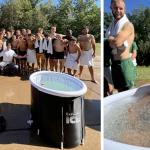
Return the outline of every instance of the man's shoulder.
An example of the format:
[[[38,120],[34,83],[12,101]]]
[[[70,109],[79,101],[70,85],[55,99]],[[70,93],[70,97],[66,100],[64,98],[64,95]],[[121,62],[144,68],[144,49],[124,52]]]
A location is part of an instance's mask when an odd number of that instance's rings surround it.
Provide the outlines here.
[[[134,29],[134,26],[132,22],[129,21],[124,24],[123,28],[130,28]]]
[[[78,35],[78,38],[82,38],[84,36],[82,35]]]
[[[134,27],[132,23],[130,22],[126,22],[122,28],[121,31],[125,32],[126,33],[134,33]]]
[[[94,37],[94,35],[90,34],[89,33],[89,37],[93,39]]]

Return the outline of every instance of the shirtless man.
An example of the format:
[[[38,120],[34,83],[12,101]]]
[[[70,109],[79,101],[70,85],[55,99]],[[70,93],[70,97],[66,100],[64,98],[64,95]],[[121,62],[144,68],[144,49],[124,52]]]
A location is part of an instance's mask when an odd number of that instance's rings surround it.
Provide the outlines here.
[[[37,61],[38,69],[40,70],[44,70],[45,64],[45,57],[44,53],[43,49],[44,51],[43,47],[44,39],[44,35],[38,32],[37,32],[36,36],[35,45],[36,53]]]
[[[29,29],[27,29],[26,33],[27,31],[27,35],[32,34],[32,31]]]
[[[34,48],[35,40],[35,39],[32,34],[28,34],[27,43],[27,65],[29,70],[30,66],[30,62],[32,65],[32,71],[34,71],[34,64],[38,63],[37,62],[36,56],[36,52]]]
[[[20,36],[18,42],[17,48],[18,52],[18,55],[22,57],[21,59],[20,57],[19,64],[19,69],[21,69],[21,73],[23,73],[25,71],[26,67],[26,57],[25,57],[27,53],[27,42],[25,38],[21,35]]]
[[[21,32],[22,35],[25,39],[27,35],[27,33],[26,29],[22,29]]]
[[[3,37],[3,33],[0,33],[0,53],[3,49],[3,46],[4,42]]]
[[[17,52],[17,49],[18,41],[16,37],[16,35],[14,35],[12,36],[11,45],[12,49],[16,52]]]
[[[17,55],[18,53],[17,49],[18,43],[18,38],[17,40],[16,35],[13,35],[12,37],[11,44],[12,50],[14,50]],[[15,64],[17,64],[18,66],[19,62],[17,58],[15,60]]]
[[[64,52],[66,45],[65,40],[62,39],[62,35],[57,34],[56,39],[55,37],[52,41],[53,47],[53,52],[54,62],[55,70],[56,72],[58,68],[58,64],[59,62],[60,72],[62,72],[64,68]]]
[[[21,31],[20,30],[16,30],[15,33],[17,39],[19,39],[21,35]]]
[[[2,32],[0,32],[0,52],[1,52],[6,49],[6,41],[4,41],[4,33]],[[2,61],[2,57],[0,57],[0,61]]]
[[[56,30],[56,26],[51,26],[49,37],[51,40],[55,38],[56,38],[57,35]],[[49,54],[49,62],[50,70],[53,71],[54,69],[54,59],[53,50],[52,53]]]
[[[94,76],[94,72],[93,65],[94,67],[93,61],[93,57],[95,57],[95,48],[96,50],[95,43],[95,39],[93,35],[89,34],[88,35],[89,29],[87,26],[83,28],[82,31],[82,35],[79,35],[78,37],[78,41],[80,45],[81,49],[80,65],[80,69],[79,76],[80,78],[83,70],[83,66],[86,65],[88,66],[91,77],[91,81],[95,83],[97,83],[97,81],[96,81]]]
[[[73,37],[71,38],[70,36],[68,43],[68,51],[66,60],[65,64],[64,64],[67,69],[68,73],[68,74],[75,76],[77,72],[78,68],[79,60],[81,54],[81,50],[79,46],[76,42],[77,42],[77,39]],[[72,75],[72,70],[73,70],[73,74]]]
[[[43,39],[44,37],[43,31],[44,32],[43,28],[38,28],[38,32],[37,32]]]
[[[132,24],[128,19],[125,14],[125,4],[124,0],[112,0],[110,8],[111,8],[114,19],[107,32],[108,40],[110,45],[112,49],[113,60],[112,61],[112,75],[114,86],[118,91],[119,92],[127,90],[133,87],[135,78],[135,74],[134,67],[132,61],[130,57],[130,49],[132,42],[133,44],[134,36],[134,28]]]

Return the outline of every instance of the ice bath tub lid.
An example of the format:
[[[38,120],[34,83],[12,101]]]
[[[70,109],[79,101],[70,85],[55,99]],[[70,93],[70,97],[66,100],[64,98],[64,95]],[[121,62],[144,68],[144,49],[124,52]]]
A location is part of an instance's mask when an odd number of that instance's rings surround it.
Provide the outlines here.
[[[64,74],[66,73],[61,73],[50,71],[40,71],[33,73],[30,77],[30,81],[32,85],[33,86],[39,90],[40,91],[49,94],[62,97],[77,97],[82,95],[86,93],[87,89],[86,85],[80,80],[70,75]]]

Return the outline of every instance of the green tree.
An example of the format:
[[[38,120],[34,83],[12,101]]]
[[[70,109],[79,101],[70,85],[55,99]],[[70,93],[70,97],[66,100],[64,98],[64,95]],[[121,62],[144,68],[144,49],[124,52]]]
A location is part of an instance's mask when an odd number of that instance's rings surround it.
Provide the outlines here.
[[[30,0],[10,0],[1,5],[1,14],[0,19],[1,23],[0,26],[6,28],[6,29],[14,27],[15,29],[22,28],[29,28],[33,30],[37,29],[39,26],[42,27],[46,27],[47,23],[48,23],[47,20],[46,16],[43,15],[40,9],[36,8],[33,8]]]
[[[50,26],[56,24],[57,26],[57,31],[60,33],[64,34],[66,33],[66,29],[69,28],[73,30],[73,34],[77,36],[79,35],[82,27],[86,25],[90,27],[92,35],[93,34],[96,38],[98,42],[100,39],[100,10],[96,5],[94,0],[59,0],[59,2],[57,6],[53,5],[52,0],[48,0],[46,3],[44,0],[6,0],[1,4],[0,15],[0,23],[1,21],[0,27],[9,28],[10,28],[14,27],[15,29],[22,28],[29,28],[35,32],[36,31],[38,27],[42,27],[46,30],[49,30]]]
[[[135,31],[135,41],[136,41],[139,48],[137,57],[137,61],[139,65],[146,65],[146,66],[150,65],[150,42],[149,44],[150,38],[150,31],[149,33],[150,25],[150,9],[148,8],[144,9],[142,8],[138,8],[140,9],[135,9],[132,14],[132,15],[129,16],[130,19],[134,25]]]
[[[81,32],[81,28],[84,26],[89,26],[90,30],[90,31],[95,37],[98,42],[100,39],[100,10],[96,5],[94,0],[82,1],[84,0],[74,0],[74,15],[73,13],[74,18],[72,27],[74,27],[75,34],[77,35]]]

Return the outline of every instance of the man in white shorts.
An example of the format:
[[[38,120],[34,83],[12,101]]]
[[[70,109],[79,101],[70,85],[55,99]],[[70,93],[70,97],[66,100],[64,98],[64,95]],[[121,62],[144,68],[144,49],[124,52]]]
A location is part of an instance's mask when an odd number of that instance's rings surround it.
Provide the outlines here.
[[[93,65],[94,67],[93,61],[93,57],[95,57],[95,50],[96,48],[95,43],[95,39],[93,35],[87,33],[89,33],[89,28],[87,26],[82,29],[82,34],[78,36],[78,41],[80,45],[81,49],[80,65],[80,69],[79,76],[81,76],[83,70],[83,66],[86,65],[88,66],[91,77],[91,82],[97,83],[97,81],[96,81],[94,76],[94,72]]]
[[[34,66],[37,62],[36,56],[36,52],[34,47],[35,39],[32,34],[28,34],[27,43],[27,60],[28,70],[30,67],[30,62],[32,65],[31,69],[32,67],[32,71],[34,71]]]
[[[75,76],[78,69],[79,59],[81,54],[81,50],[78,44],[76,43],[77,39],[73,37],[69,39],[68,43],[67,56],[64,66],[67,68],[68,74]],[[73,70],[73,74],[72,72]]]

